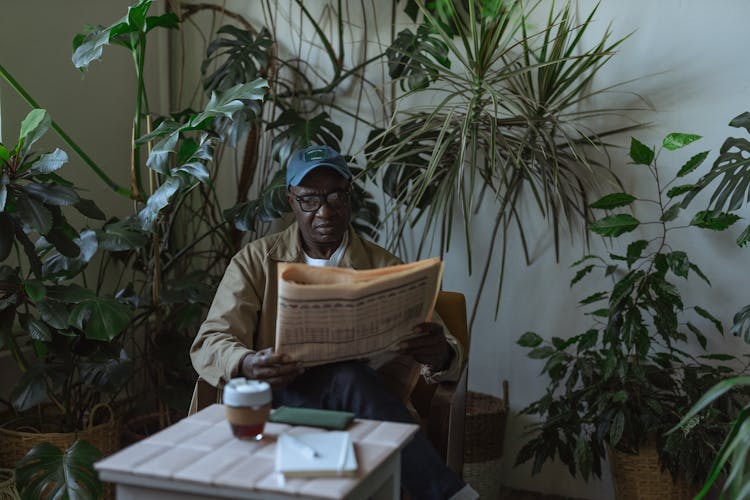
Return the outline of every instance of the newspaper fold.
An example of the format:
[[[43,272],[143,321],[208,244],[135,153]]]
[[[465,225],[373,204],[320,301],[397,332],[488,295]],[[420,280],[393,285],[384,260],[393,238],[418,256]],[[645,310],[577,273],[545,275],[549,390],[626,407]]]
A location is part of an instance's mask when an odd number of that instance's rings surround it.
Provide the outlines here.
[[[420,335],[413,330],[418,323],[430,321],[442,278],[443,264],[438,257],[411,263],[370,270],[357,270],[333,267],[317,267],[293,263],[281,263],[278,267],[278,296],[276,341],[275,352],[289,355],[309,366],[344,360],[366,358],[391,350],[403,340]]]

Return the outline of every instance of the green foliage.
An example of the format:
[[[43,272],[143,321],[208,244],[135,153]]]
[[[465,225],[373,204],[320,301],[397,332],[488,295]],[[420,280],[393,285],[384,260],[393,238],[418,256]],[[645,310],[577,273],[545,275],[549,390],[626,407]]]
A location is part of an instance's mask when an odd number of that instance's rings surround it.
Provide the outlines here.
[[[725,140],[711,170],[696,183],[697,189],[690,192],[683,202],[684,207],[688,205],[698,193],[712,185],[717,179],[721,179],[712,192],[708,209],[701,212],[693,224],[712,229],[721,228],[736,221],[738,217],[730,213],[723,213],[722,210],[735,210],[750,202],[750,143],[746,139],[729,137]],[[750,477],[748,459],[750,455],[750,405],[746,396],[743,408],[734,421],[714,459],[704,485],[696,498],[703,499],[718,479],[725,475],[723,490],[730,498],[750,498]],[[678,434],[691,425],[693,421],[710,416],[717,401],[731,391],[746,395],[750,390],[750,377],[743,376],[724,379],[708,390],[683,417],[678,426],[672,429],[672,434]],[[750,304],[734,315],[731,333],[750,344]],[[729,125],[738,128],[744,128],[750,133],[750,113],[746,112],[734,118]],[[737,241],[739,246],[747,246],[750,241],[750,225],[740,235]]]
[[[99,247],[98,233],[88,228],[79,232],[71,226],[65,216],[65,209],[76,208],[84,215],[102,219],[101,212],[91,201],[82,199],[73,185],[58,174],[68,156],[58,148],[52,153],[36,155],[31,148],[49,129],[51,120],[46,110],[35,109],[23,121],[17,146],[9,150],[1,166],[5,196],[0,218],[8,229],[0,234],[3,262],[10,257],[13,249],[22,250],[25,257],[16,267],[0,264],[0,308],[6,328],[2,331],[3,343],[11,352],[24,374],[12,391],[11,400],[16,411],[24,411],[42,403],[51,402],[59,406],[70,430],[79,427],[84,412],[103,398],[112,397],[121,389],[128,377],[121,377],[116,385],[111,377],[104,385],[95,378],[86,383],[87,391],[74,390],[83,384],[78,364],[97,365],[117,361],[124,370],[133,369],[130,359],[121,356],[121,344],[117,339],[133,318],[133,308],[114,297],[78,286],[71,282],[80,278]],[[16,324],[22,334],[13,331]]]
[[[129,8],[127,15],[107,28],[93,28],[75,38],[73,59],[76,67],[86,70],[108,44],[125,47],[133,56],[137,89],[134,116],[134,146],[130,170],[133,213],[109,218],[91,201],[79,196],[83,188],[59,175],[69,156],[60,149],[38,155],[32,148],[49,129],[54,129],[109,186],[116,187],[96,164],[59,129],[45,110],[33,109],[21,125],[17,146],[0,148],[0,346],[9,350],[23,374],[9,396],[13,410],[31,426],[42,425],[32,417],[46,414],[36,407],[52,405],[59,413],[59,418],[45,420],[47,427],[64,433],[83,429],[85,415],[98,403],[112,403],[137,375],[140,385],[153,383],[141,398],[128,399],[144,406],[173,404],[183,410],[190,394],[175,398],[177,386],[193,386],[193,373],[188,360],[189,341],[202,318],[233,247],[227,226],[217,211],[213,184],[215,153],[240,119],[256,120],[267,85],[262,78],[214,90],[200,110],[153,118],[157,129],[141,137],[141,126],[151,125],[143,77],[147,36],[155,27],[178,28],[177,15],[148,16],[152,1],[142,0]],[[99,496],[100,486],[92,467],[96,452],[88,444],[78,443],[63,453],[45,446],[33,449],[19,474],[31,498],[42,492],[71,498]],[[82,228],[75,228],[65,216],[74,209],[87,218]],[[210,241],[209,250],[192,251],[197,245]],[[149,189],[143,190],[144,172],[149,177]],[[2,67],[4,79],[14,82]],[[141,159],[150,170],[142,172]]]
[[[423,24],[418,27],[416,35],[408,28],[401,31],[388,49],[385,54],[388,59],[389,76],[395,80],[399,80],[402,90],[424,90],[439,77],[440,72],[430,58],[445,68],[450,68],[450,62],[448,58],[448,47],[434,32],[428,24]]]
[[[727,467],[731,470],[723,487],[723,492],[728,494],[731,499],[745,499],[750,495],[750,483],[747,470],[748,450],[750,450],[750,405],[745,397],[745,406],[734,421],[712,463],[705,483],[695,499],[703,499],[708,493],[714,484],[723,474]],[[740,376],[725,379],[717,383],[707,391],[686,413],[678,425],[671,429],[671,435],[676,435],[695,425],[693,422],[709,418],[717,401],[730,391],[743,390],[746,394],[750,388],[750,376]]]
[[[78,34],[74,39],[72,60],[75,67],[84,71],[95,60],[100,59],[105,46],[111,43],[123,46],[130,50],[135,50],[144,44],[145,35],[153,29],[159,27],[174,29],[178,28],[178,21],[175,13],[169,13],[159,16],[147,16],[153,0],[141,0],[136,4],[129,7],[127,15],[106,28],[102,26],[92,27],[85,33]]]
[[[103,492],[102,485],[93,467],[94,462],[100,459],[103,454],[85,440],[77,440],[67,450],[63,451],[48,442],[39,444],[30,450],[25,457],[20,460],[16,468],[16,485],[22,499],[59,498],[66,498],[70,500],[88,500],[94,498],[100,498]]]
[[[396,248],[406,240],[406,231],[419,222],[426,226],[416,254],[438,247],[441,253],[447,251],[455,229],[464,233],[468,252],[467,267],[473,273],[474,261],[470,230],[471,220],[480,205],[492,205],[495,223],[488,233],[491,243],[489,259],[482,263],[482,286],[494,261],[504,262],[508,240],[521,240],[526,254],[524,218],[516,205],[526,195],[540,215],[549,221],[557,249],[560,229],[572,220],[588,221],[590,193],[603,181],[616,181],[611,171],[592,157],[586,146],[606,146],[602,140],[607,131],[594,131],[582,125],[587,116],[624,110],[594,110],[579,104],[602,91],[595,88],[594,75],[614,54],[622,40],[612,40],[608,31],[585,46],[595,9],[579,22],[571,2],[549,5],[549,14],[537,32],[529,32],[529,15],[540,3],[473,1],[467,2],[415,2],[423,19],[417,34],[403,30],[389,48],[389,69],[406,90],[404,99],[430,91],[432,105],[428,109],[403,106],[385,122],[389,125],[372,131],[365,148],[370,176],[389,196],[386,215],[390,247]],[[496,310],[499,306],[503,276],[490,278],[498,283]],[[521,238],[508,236],[517,229]]]
[[[721,219],[721,211],[733,212],[750,201],[750,141],[745,138],[728,137],[721,146],[719,154],[708,173],[702,176],[696,184],[698,189],[686,196],[683,202],[683,206],[687,206],[698,193],[706,189],[717,180],[719,180],[711,195],[708,214],[702,217],[712,220]],[[736,128],[744,128],[750,133],[750,112],[745,112],[732,119],[729,125]],[[750,224],[742,233],[736,242],[741,246],[747,246],[750,242]]]
[[[628,244],[625,256],[610,254],[610,260],[590,254],[572,265],[577,271],[571,282],[571,286],[598,271],[613,280],[610,288],[583,299],[580,304],[592,307],[593,326],[585,332],[566,339],[553,339],[548,343],[534,333],[526,332],[517,343],[529,349],[528,358],[545,360],[542,373],[549,377],[550,383],[545,395],[521,411],[525,414],[539,416],[541,420],[530,427],[530,438],[517,455],[516,464],[533,461],[532,472],[539,472],[546,461],[557,458],[567,465],[570,473],[585,478],[601,475],[601,463],[607,447],[634,454],[648,441],[656,443],[661,463],[675,477],[681,477],[692,483],[700,482],[710,468],[717,444],[745,405],[750,394],[727,395],[713,402],[701,419],[679,432],[667,433],[707,389],[735,370],[736,358],[730,354],[712,353],[699,356],[692,355],[683,347],[689,343],[686,328],[705,351],[707,343],[706,329],[723,334],[722,323],[704,307],[685,305],[678,287],[680,281],[689,279],[691,272],[708,282],[696,264],[691,262],[686,252],[675,249],[668,243],[668,236],[673,230],[703,228],[723,230],[733,221],[730,217],[711,214],[700,221],[711,221],[681,228],[667,224],[677,216],[666,216],[671,209],[666,200],[694,192],[689,188],[676,193],[669,185],[687,172],[683,166],[670,183],[662,184],[663,167],[657,167],[661,151],[680,149],[699,138],[691,134],[669,134],[658,151],[632,138],[630,156],[634,163],[647,167],[659,190],[652,202],[660,209],[652,223],[661,230],[654,239],[637,239]],[[641,223],[627,213],[604,217],[589,226],[592,231],[603,236],[617,237],[638,227]],[[610,210],[631,203],[636,197],[616,192],[591,204],[592,208]],[[698,328],[694,319],[705,319],[709,327]]]

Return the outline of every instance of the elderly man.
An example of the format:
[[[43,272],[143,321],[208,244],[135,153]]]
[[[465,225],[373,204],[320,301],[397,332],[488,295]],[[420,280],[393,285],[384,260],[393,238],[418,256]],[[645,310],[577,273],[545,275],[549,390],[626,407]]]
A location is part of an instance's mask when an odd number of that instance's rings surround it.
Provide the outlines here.
[[[298,362],[281,353],[272,352],[275,343],[277,291],[277,266],[279,262],[299,262],[317,266],[339,266],[357,269],[371,269],[400,263],[399,259],[380,247],[357,236],[350,226],[351,214],[350,202],[352,175],[345,160],[334,150],[326,146],[311,146],[294,152],[287,165],[287,198],[297,221],[284,231],[251,242],[233,257],[220,284],[206,319],[202,325],[191,348],[192,363],[199,375],[212,386],[220,387],[233,377],[240,376],[269,382],[273,388],[274,406],[280,405],[350,411],[362,418],[411,422],[411,416],[400,399],[387,390],[377,369],[385,363],[383,359],[335,363],[306,369]],[[402,485],[413,499],[475,498],[476,494],[447,468],[427,439],[420,432],[403,451]],[[426,334],[404,342],[398,348],[398,353],[409,356],[422,365],[422,373],[431,383],[457,376],[461,355],[458,344],[437,322],[414,325]]]

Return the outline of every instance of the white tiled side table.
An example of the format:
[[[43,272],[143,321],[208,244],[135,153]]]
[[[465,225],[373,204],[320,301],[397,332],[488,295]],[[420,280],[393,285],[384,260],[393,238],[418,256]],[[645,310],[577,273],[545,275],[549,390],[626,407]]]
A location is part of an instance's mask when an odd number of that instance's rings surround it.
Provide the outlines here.
[[[101,479],[115,483],[118,500],[238,498],[267,499],[315,498],[380,499],[400,499],[400,451],[418,429],[418,425],[358,419],[349,427],[358,463],[358,471],[355,477],[295,479],[283,480],[274,470],[277,435],[287,432],[294,434],[321,431],[315,428],[271,423],[266,424],[264,439],[258,442],[235,439],[225,418],[223,405],[215,404],[155,434],[96,463],[95,467]]]

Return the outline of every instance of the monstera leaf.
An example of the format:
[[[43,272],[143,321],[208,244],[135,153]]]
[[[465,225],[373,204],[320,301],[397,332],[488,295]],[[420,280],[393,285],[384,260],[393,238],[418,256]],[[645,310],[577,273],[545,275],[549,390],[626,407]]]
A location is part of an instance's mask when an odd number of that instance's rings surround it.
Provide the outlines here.
[[[171,172],[168,163],[169,155],[179,152],[178,146],[181,135],[191,131],[211,131],[216,118],[223,118],[234,121],[238,113],[256,113],[261,109],[257,101],[261,101],[269,84],[264,80],[258,79],[249,83],[239,84],[225,91],[219,92],[213,92],[204,110],[189,117],[186,122],[181,124],[172,119],[164,120],[153,132],[138,139],[138,144],[156,141],[152,148],[147,161],[147,166],[158,172],[167,175]],[[183,166],[178,164],[176,168]]]
[[[258,198],[240,203],[224,211],[224,218],[232,223],[237,230],[244,231],[254,231],[258,221],[268,222],[278,218],[290,211],[286,196],[285,168],[275,173],[270,183],[263,189]]]
[[[83,440],[77,440],[72,446],[63,452],[55,446],[47,442],[42,443],[32,448],[26,456],[20,460],[16,468],[17,486],[23,499],[56,498],[66,498],[70,500],[86,500],[94,498],[100,498],[102,494],[102,486],[92,465],[102,457],[102,453],[92,445]]]
[[[720,153],[709,172],[700,179],[697,184],[698,189],[691,191],[684,199],[682,205],[686,207],[697,194],[718,179],[720,179],[710,198],[711,217],[718,217],[721,211],[733,211],[737,210],[750,201],[750,140],[743,138],[728,137],[721,146]],[[737,128],[743,128],[750,132],[750,112],[744,112],[733,119],[728,125]],[[738,237],[737,242],[741,247],[750,244],[750,225]]]
[[[204,76],[203,82],[205,91],[224,90],[238,84],[254,80],[260,76],[260,71],[268,65],[269,57],[268,53],[273,43],[271,36],[268,30],[264,28],[255,36],[250,32],[231,25],[224,25],[216,33],[220,36],[212,41],[207,49],[207,56],[201,67],[201,71]],[[208,69],[216,65],[216,70],[209,74]]]
[[[305,117],[290,108],[281,113],[279,117],[267,126],[268,130],[279,130],[272,141],[272,155],[284,168],[288,158],[296,149],[313,144],[327,145],[338,151],[340,150],[340,144],[343,134],[342,128],[331,120],[328,113],[322,112],[312,117]]]
[[[392,44],[386,51],[388,62],[389,76],[394,79],[400,79],[401,88],[405,90],[419,90],[427,88],[432,81],[436,80],[439,75],[439,69],[433,60],[446,68],[450,68],[447,45],[438,38],[427,24],[423,24],[418,27],[416,35],[409,29],[405,29],[400,32]]]

